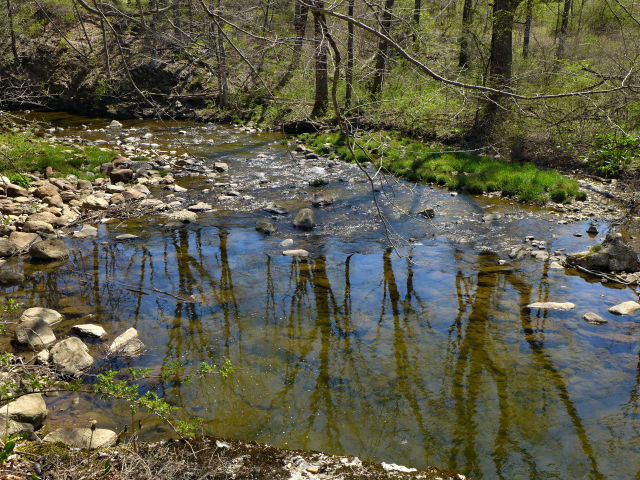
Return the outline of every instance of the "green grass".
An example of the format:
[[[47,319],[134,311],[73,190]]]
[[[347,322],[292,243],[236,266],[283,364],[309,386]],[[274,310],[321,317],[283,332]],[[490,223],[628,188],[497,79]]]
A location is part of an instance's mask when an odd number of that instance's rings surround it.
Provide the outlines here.
[[[554,170],[543,170],[532,164],[506,161],[460,152],[447,152],[392,134],[373,132],[357,139],[362,148],[355,148],[356,159],[361,162],[371,161],[382,165],[388,172],[412,181],[436,184],[452,190],[459,190],[474,194],[480,194],[499,191],[504,196],[529,204],[544,204],[550,201],[561,203],[569,203],[574,199],[582,201],[586,199],[586,194],[580,191],[578,183]],[[345,142],[344,136],[340,133],[323,133],[319,134],[305,134],[298,137],[318,154],[333,153],[345,161],[354,161],[353,155]]]
[[[0,173],[13,178],[17,173],[39,172],[43,173],[47,167],[51,167],[56,175],[65,176],[71,173],[82,179],[90,179],[94,177],[94,169],[103,163],[109,162],[115,157],[116,153],[112,151],[106,151],[94,146],[84,147],[75,147],[58,143],[51,143],[36,136],[31,131],[17,132],[1,131],[0,136],[0,148],[3,154],[0,158]]]

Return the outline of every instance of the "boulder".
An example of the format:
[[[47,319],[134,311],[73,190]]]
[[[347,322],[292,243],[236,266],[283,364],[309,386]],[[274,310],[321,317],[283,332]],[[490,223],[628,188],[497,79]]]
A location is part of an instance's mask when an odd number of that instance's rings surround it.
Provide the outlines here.
[[[127,200],[139,200],[143,199],[147,196],[146,195],[138,190],[133,188],[126,188],[122,194],[126,201]]]
[[[221,173],[227,172],[229,169],[229,167],[227,163],[221,162],[215,162],[214,165],[214,170]]]
[[[28,194],[28,190],[21,186],[9,183],[6,187],[6,192],[7,196],[12,197],[27,197],[29,193]]]
[[[7,405],[1,407],[1,412],[4,416],[8,413],[8,418],[17,422],[26,423],[30,424],[36,427],[40,426],[46,417],[48,412],[42,394],[38,393],[33,393],[22,396],[11,402]]]
[[[193,223],[197,221],[197,214],[188,210],[179,210],[175,212],[170,213],[168,217],[170,221],[173,221],[185,223]]]
[[[88,449],[93,449],[107,447],[113,445],[117,439],[117,435],[114,431],[107,429],[100,429],[64,427],[55,430],[44,437],[43,441],[49,443],[61,443],[73,448]]]
[[[50,212],[46,212],[42,211],[37,213],[32,214],[27,217],[27,221],[39,221],[48,223],[53,224],[56,220],[57,216]]]
[[[599,325],[608,323],[608,320],[607,320],[601,316],[593,312],[588,312],[583,316],[583,320],[588,323],[594,325]]]
[[[266,235],[270,235],[276,233],[277,231],[277,227],[271,222],[267,220],[262,219],[257,222],[255,228],[258,232]]]
[[[611,307],[607,310],[611,313],[619,315],[627,315],[635,312],[640,309],[640,303],[633,301],[627,301]]]
[[[99,325],[93,324],[79,324],[81,325],[76,325],[71,328],[72,332],[80,336],[92,338],[103,339],[107,336],[107,333],[103,327]]]
[[[87,180],[78,180],[77,184],[77,188],[81,190],[92,190],[93,186],[91,182]]]
[[[94,210],[107,209],[109,205],[108,201],[106,199],[97,197],[93,195],[88,195],[83,199],[82,204],[82,208],[87,209]]]
[[[25,280],[25,276],[19,272],[7,270],[0,270],[0,285],[4,285],[8,286],[21,284]]]
[[[625,241],[621,234],[609,232],[602,244],[599,248],[593,248],[589,251],[567,254],[566,261],[567,265],[581,267],[586,269],[607,272],[636,272],[640,271],[640,261],[637,254]]]
[[[113,170],[109,173],[109,177],[112,183],[122,182],[127,183],[133,180],[134,173],[133,170],[126,168],[118,168]]]
[[[64,375],[79,376],[86,370],[93,366],[94,360],[92,356],[88,354],[88,348],[78,337],[69,337],[55,344],[50,351],[51,355],[51,360],[57,370]]]
[[[30,320],[25,322],[21,322],[15,329],[15,335],[17,342],[26,345],[35,350],[45,348],[55,343],[56,338],[49,324],[42,320]]]
[[[537,302],[526,305],[526,308],[531,309],[550,310],[554,310],[567,311],[575,308],[577,306],[573,303],[569,302]]]
[[[80,230],[74,232],[73,235],[74,238],[83,239],[89,238],[93,238],[98,236],[98,229],[90,225],[84,224]]]
[[[32,258],[40,260],[53,261],[62,260],[69,257],[69,252],[65,245],[64,241],[60,239],[50,239],[35,243],[30,247],[29,252]]]
[[[33,192],[34,196],[41,199],[59,194],[59,188],[48,182],[36,188]]]
[[[41,320],[45,322],[50,326],[54,326],[58,324],[62,319],[62,315],[55,310],[46,308],[38,307],[31,307],[23,312],[19,321],[23,322],[36,321]]]
[[[9,257],[14,255],[18,253],[18,248],[13,242],[6,238],[0,238],[0,257]]]
[[[0,437],[4,438],[16,434],[23,434],[21,433],[32,434],[34,431],[34,426],[29,423],[18,422],[11,419],[7,419],[5,415],[0,415]]]
[[[301,229],[310,230],[316,225],[315,221],[315,217],[313,211],[308,208],[304,208],[299,210],[295,217],[293,222],[294,226]]]
[[[41,241],[41,237],[37,233],[19,232],[15,231],[10,234],[9,239],[15,245],[19,251],[24,251],[28,250],[30,246],[39,241]]]
[[[2,199],[0,202],[0,212],[5,215],[12,215],[17,216],[22,214],[22,208],[19,204],[12,201],[8,199]]]
[[[110,354],[117,354],[131,356],[141,353],[145,346],[139,339],[137,330],[132,327],[127,330],[114,339],[108,350]]]
[[[23,231],[29,233],[35,233],[45,235],[51,235],[55,233],[54,227],[49,223],[42,221],[26,221],[23,226]]]

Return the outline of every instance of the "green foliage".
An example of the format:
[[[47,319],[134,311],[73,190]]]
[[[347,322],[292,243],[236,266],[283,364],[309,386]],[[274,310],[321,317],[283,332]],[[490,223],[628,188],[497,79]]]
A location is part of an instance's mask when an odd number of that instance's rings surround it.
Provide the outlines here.
[[[25,188],[30,188],[32,182],[30,178],[26,176],[17,173],[9,176],[9,179],[11,183],[21,186]]]
[[[2,466],[6,461],[11,454],[12,454],[16,444],[16,442],[12,440],[6,442],[4,446],[0,452],[0,466]]]
[[[598,174],[608,178],[614,178],[619,176],[622,172],[630,170],[637,170],[640,165],[640,137],[611,134],[605,135],[596,135],[594,145],[588,155],[588,160],[591,170]]]

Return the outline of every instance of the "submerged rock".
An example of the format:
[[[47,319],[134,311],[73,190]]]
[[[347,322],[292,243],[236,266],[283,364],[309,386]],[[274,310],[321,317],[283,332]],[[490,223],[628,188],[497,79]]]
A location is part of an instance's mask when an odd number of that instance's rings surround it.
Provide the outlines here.
[[[264,220],[259,220],[256,224],[255,228],[257,231],[266,235],[270,235],[275,233],[277,232],[277,228],[272,222],[262,219]]]
[[[588,251],[568,254],[566,258],[567,265],[581,267],[586,269],[607,272],[635,272],[640,271],[640,261],[636,252],[626,243],[621,234],[609,232],[599,249],[595,247]]]
[[[569,302],[537,302],[526,305],[526,308],[531,309],[550,310],[554,310],[567,311],[575,308],[577,306],[573,303]]]
[[[308,208],[303,208],[297,213],[294,219],[293,223],[295,227],[302,229],[308,230],[312,229],[316,225],[315,221],[315,217],[313,211]]]

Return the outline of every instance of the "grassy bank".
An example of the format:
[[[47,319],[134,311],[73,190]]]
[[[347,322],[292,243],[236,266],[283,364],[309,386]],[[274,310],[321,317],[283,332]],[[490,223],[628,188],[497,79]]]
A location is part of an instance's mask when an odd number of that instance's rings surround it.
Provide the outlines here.
[[[109,162],[117,155],[113,151],[94,146],[82,147],[69,146],[55,141],[38,137],[31,131],[6,130],[0,132],[0,173],[10,178],[13,183],[23,184],[28,183],[28,179],[21,177],[20,174],[37,172],[44,173],[47,167],[51,167],[56,174],[62,176],[72,174],[82,179],[91,179],[98,175],[93,175],[94,169],[104,163]]]
[[[543,170],[532,164],[506,161],[462,152],[450,152],[435,148],[386,132],[367,133],[356,139],[358,146],[354,150],[358,162],[372,162],[381,166],[387,172],[413,181],[435,184],[454,190],[477,194],[500,192],[503,196],[513,198],[525,203],[536,204],[544,204],[550,201],[561,203],[569,203],[574,200],[582,201],[586,199],[585,193],[580,191],[578,182],[565,176],[554,170]],[[323,133],[321,134],[303,134],[298,137],[318,154],[329,155],[347,161],[355,161],[342,133]]]

